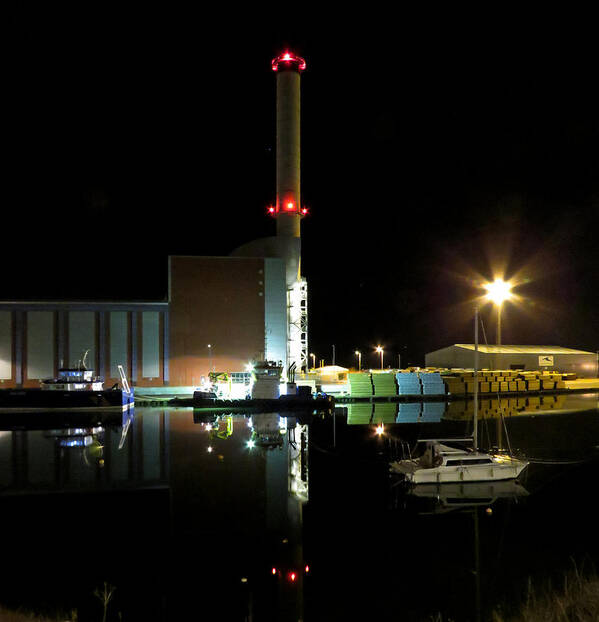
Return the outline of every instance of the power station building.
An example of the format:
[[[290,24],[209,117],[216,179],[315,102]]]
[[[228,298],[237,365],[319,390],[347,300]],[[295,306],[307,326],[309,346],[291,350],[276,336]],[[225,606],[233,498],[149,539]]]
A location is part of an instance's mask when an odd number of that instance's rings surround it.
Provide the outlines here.
[[[276,220],[276,236],[251,241],[224,257],[169,256],[168,300],[151,302],[31,302],[0,301],[0,388],[38,386],[40,379],[54,377],[61,366],[76,366],[87,350],[87,366],[106,378],[106,387],[119,380],[117,365],[123,365],[132,384],[136,386],[195,386],[211,371],[243,371],[254,360],[279,360],[285,369],[306,369],[308,360],[308,327],[307,284],[301,273],[301,220],[307,211],[301,205],[300,184],[300,77],[307,65],[301,57],[286,52],[273,60],[271,66],[277,81],[276,114],[276,203],[267,210]]]
[[[575,373],[579,378],[597,377],[597,354],[558,346],[508,345],[479,345],[479,369],[517,370],[540,370],[555,371],[565,373]],[[474,366],[474,344],[455,344],[435,351],[425,355],[425,366],[430,367],[468,369]]]

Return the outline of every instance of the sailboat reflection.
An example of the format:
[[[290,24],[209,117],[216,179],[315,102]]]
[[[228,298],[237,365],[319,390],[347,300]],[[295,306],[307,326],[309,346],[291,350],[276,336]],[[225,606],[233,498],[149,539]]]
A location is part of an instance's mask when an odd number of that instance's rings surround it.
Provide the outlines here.
[[[441,514],[465,509],[469,510],[481,506],[488,507],[500,499],[510,499],[515,500],[519,498],[528,496],[529,492],[517,480],[503,480],[505,481],[483,482],[445,483],[435,485],[425,484],[415,485],[406,490],[407,495],[421,500],[428,501],[428,510],[420,513]]]

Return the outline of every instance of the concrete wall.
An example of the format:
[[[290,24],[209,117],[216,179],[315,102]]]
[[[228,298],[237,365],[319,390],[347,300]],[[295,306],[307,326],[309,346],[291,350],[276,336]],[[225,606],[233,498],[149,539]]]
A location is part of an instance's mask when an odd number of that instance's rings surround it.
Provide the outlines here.
[[[211,364],[215,371],[243,371],[249,362],[264,355],[265,343],[265,263],[263,258],[172,256],[169,260],[170,365],[170,384],[176,386],[199,385],[202,376],[207,377]]]
[[[524,365],[524,370],[540,370],[555,371],[567,373],[575,373],[582,378],[597,377],[597,355],[592,353],[584,354],[553,354],[553,365],[539,365],[539,353],[499,353],[501,354],[479,352],[479,369],[510,369],[512,365]],[[425,366],[456,368],[473,368],[474,362],[474,351],[454,346],[450,346],[425,355]]]

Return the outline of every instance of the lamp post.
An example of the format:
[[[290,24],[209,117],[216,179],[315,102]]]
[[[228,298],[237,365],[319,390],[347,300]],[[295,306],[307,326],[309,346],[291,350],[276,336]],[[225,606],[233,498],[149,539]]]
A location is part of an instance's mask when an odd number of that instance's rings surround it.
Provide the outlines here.
[[[355,354],[358,358],[358,371],[361,371],[361,352],[356,350],[355,353]]]
[[[497,331],[496,344],[501,346],[501,318],[503,303],[513,297],[512,296],[511,289],[513,285],[497,277],[492,283],[485,284],[484,287],[487,291],[486,299],[492,302],[497,308]]]
[[[310,356],[312,360],[312,368],[315,369],[315,354],[311,353],[310,352]]]
[[[209,355],[209,372],[214,371],[213,369],[212,362],[212,348],[211,344],[207,344],[208,351]]]
[[[377,346],[375,351],[380,354],[380,358],[381,370],[383,370],[384,369],[383,364],[384,351],[382,347],[381,346]]]

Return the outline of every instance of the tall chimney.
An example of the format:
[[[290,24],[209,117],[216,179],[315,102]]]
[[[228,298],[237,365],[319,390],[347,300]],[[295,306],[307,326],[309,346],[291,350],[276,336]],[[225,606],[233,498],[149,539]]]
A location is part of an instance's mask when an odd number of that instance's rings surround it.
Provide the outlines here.
[[[304,59],[290,52],[285,52],[272,60],[272,69],[277,72],[276,125],[276,204],[277,236],[300,238],[300,222],[302,213],[300,190],[300,73],[307,67]]]

